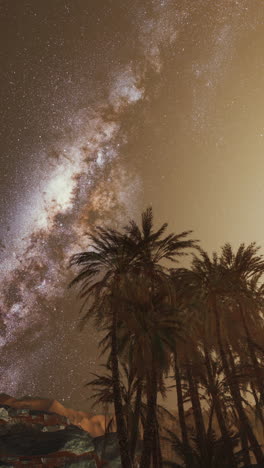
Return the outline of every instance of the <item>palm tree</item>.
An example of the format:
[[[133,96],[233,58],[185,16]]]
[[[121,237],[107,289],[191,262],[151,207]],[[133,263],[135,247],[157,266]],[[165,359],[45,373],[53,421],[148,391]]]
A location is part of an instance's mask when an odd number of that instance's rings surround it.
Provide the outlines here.
[[[158,382],[162,377],[163,372],[169,368],[170,356],[175,345],[175,338],[179,333],[179,325],[176,318],[175,313],[171,314],[171,298],[174,294],[168,270],[164,265],[164,261],[176,262],[177,258],[185,254],[184,250],[195,246],[197,241],[184,239],[192,232],[187,230],[177,235],[170,234],[162,238],[168,224],[164,224],[155,232],[153,228],[153,216],[152,209],[148,208],[142,215],[141,228],[132,220],[125,229],[130,239],[134,241],[138,248],[139,254],[133,264],[133,285],[136,277],[139,283],[141,292],[139,294],[144,299],[141,304],[144,310],[134,309],[134,323],[137,330],[134,336],[138,343],[142,342],[142,347],[135,348],[144,352],[141,362],[148,363],[146,370],[147,411],[142,454],[140,468],[149,468],[155,431],[155,421],[158,386]],[[163,311],[167,302],[167,313]],[[142,333],[137,332],[139,325]],[[133,318],[133,313],[128,315]],[[152,328],[148,327],[152,322]]]
[[[130,358],[127,362],[121,362],[121,370],[120,383],[123,409],[126,422],[129,440],[130,454],[132,463],[134,463],[138,439],[139,424],[142,410],[143,379],[137,379],[136,369],[135,369]],[[107,363],[104,367],[106,372],[103,374],[92,374],[94,378],[85,385],[92,387],[93,393],[90,398],[90,399],[94,400],[93,406],[103,406],[108,412],[108,408],[114,404],[113,385],[112,375],[108,372],[112,370]],[[113,417],[109,422],[113,421]]]
[[[168,271],[161,261],[177,261],[177,257],[184,255],[184,249],[195,246],[195,241],[185,239],[191,231],[185,231],[178,235],[170,234],[162,238],[167,226],[163,224],[157,231],[153,231],[153,216],[152,209],[148,208],[142,215],[141,229],[132,219],[122,233],[114,230],[97,227],[90,237],[91,243],[89,251],[74,255],[71,260],[71,266],[77,266],[81,269],[70,285],[80,284],[80,297],[84,300],[82,308],[89,307],[83,318],[84,322],[93,317],[96,325],[103,329],[111,324],[111,367],[113,382],[114,401],[122,464],[127,468],[131,467],[131,459],[129,453],[127,429],[123,412],[118,363],[118,357],[119,347],[117,333],[118,328],[129,320],[133,322],[134,330],[133,336],[136,343],[138,330],[151,321],[160,327],[158,304],[165,301],[160,301],[160,297],[168,297],[171,293]],[[144,433],[144,441],[141,462],[141,468],[150,466],[150,459],[152,451],[155,431],[155,411],[159,379],[162,373],[155,362],[155,356],[152,352],[154,344],[157,348],[160,344],[157,332],[155,338],[145,335],[139,337],[144,344],[143,348],[146,353],[143,357],[144,361],[149,363],[146,376],[147,404],[148,408]],[[131,285],[135,284],[135,277],[140,281],[144,300],[144,315],[139,310],[130,316],[128,312],[127,302],[122,291],[125,285]],[[173,334],[167,332],[175,327],[175,321],[165,314],[162,332],[166,345],[166,352],[161,351],[162,360],[170,347]],[[148,316],[148,320],[144,325],[144,317]]]
[[[150,290],[147,285],[142,284],[142,279],[135,277],[133,282],[128,282],[128,288],[122,300],[126,301],[127,319],[120,327],[118,331],[119,351],[123,360],[128,355],[132,356],[135,369],[136,367],[139,382],[145,382],[145,390],[147,398],[144,428],[144,435],[143,450],[141,459],[145,464],[150,463],[151,455],[155,456],[155,463],[158,463],[157,455],[160,451],[158,429],[156,413],[157,409],[157,395],[159,391],[163,391],[164,384],[162,379],[168,372],[170,368],[171,355],[175,346],[175,340],[180,332],[180,324],[175,315],[175,311],[165,302],[165,297],[160,290]],[[147,454],[149,458],[144,462],[144,445],[148,447]],[[160,462],[161,465],[161,458],[159,454]],[[151,309],[149,306],[151,301]]]
[[[200,249],[200,253],[201,257],[194,256],[192,268],[192,272],[193,282],[196,278],[198,288],[201,292],[209,320],[214,316],[214,331],[216,338],[218,350],[221,358],[223,368],[240,422],[241,432],[241,439],[244,455],[244,461],[246,465],[250,463],[250,458],[247,441],[249,441],[258,463],[262,463],[263,459],[263,455],[249,421],[243,406],[240,390],[237,381],[232,376],[232,371],[228,357],[228,352],[229,348],[228,341],[228,330],[230,326],[230,318],[228,305],[233,292],[233,284],[227,270],[219,259],[216,253],[211,260],[206,252]],[[231,448],[230,439],[226,439],[230,457],[232,453]]]
[[[192,451],[190,446],[187,426],[185,417],[184,404],[184,400],[182,388],[182,379],[179,360],[178,354],[176,348],[174,351],[174,368],[176,387],[178,412],[180,428],[181,428],[182,441],[183,454],[186,466],[186,468],[191,468],[193,462]]]
[[[224,290],[224,284],[218,266],[218,259],[215,254],[212,261],[202,249],[199,249],[202,258],[193,255],[192,269],[181,268],[172,271],[172,275],[178,295],[177,300],[181,302],[189,311],[190,319],[194,314],[196,325],[196,347],[200,346],[203,350],[208,378],[211,397],[212,397],[220,430],[226,445],[231,467],[235,467],[236,465],[234,458],[232,445],[223,414],[222,405],[218,397],[216,388],[213,381],[212,370],[210,358],[212,344],[208,340],[208,336],[216,333],[218,342],[223,350],[221,334],[217,334],[219,321],[218,310],[213,306],[218,294]],[[205,434],[201,421],[198,426],[196,422],[198,433],[198,440],[200,447],[204,446],[204,451],[206,450],[205,441]],[[194,320],[189,320],[190,324]],[[215,318],[215,312],[218,312]],[[198,411],[197,417],[200,415]]]
[[[239,315],[240,320],[238,322],[243,331],[247,344],[247,350],[250,356],[256,379],[256,384],[262,400],[264,403],[264,392],[263,377],[255,351],[253,336],[258,329],[263,329],[263,320],[260,315],[260,311],[263,305],[263,286],[258,285],[264,273],[264,261],[261,255],[257,255],[259,248],[255,243],[249,244],[247,247],[242,243],[235,254],[233,251],[231,245],[227,243],[223,246],[220,260],[221,264],[229,276],[232,289],[233,307],[231,312],[235,315]]]
[[[101,227],[96,227],[93,234],[90,235],[90,250],[76,254],[71,258],[70,265],[79,267],[79,271],[77,275],[70,284],[70,286],[79,285],[80,291],[80,298],[83,299],[82,311],[86,308],[86,312],[82,320],[84,324],[92,317],[96,326],[102,329],[110,324],[111,332],[111,356],[110,361],[113,383],[114,404],[121,459],[123,467],[131,468],[132,466],[129,450],[127,429],[123,412],[118,361],[117,326],[118,321],[123,317],[124,311],[119,300],[119,291],[122,286],[123,277],[128,271],[135,256],[134,244],[129,241],[128,237],[115,230]]]
[[[202,456],[204,468],[208,466],[209,460],[209,455],[207,450],[206,439],[206,431],[201,404],[201,401],[198,388],[198,382],[196,376],[194,372],[194,366],[191,360],[187,358],[186,361],[186,372],[188,381],[190,396],[193,412],[196,430],[196,436]]]
[[[93,392],[89,399],[93,400],[92,408],[96,406],[100,406],[103,407],[105,413],[107,413],[109,407],[114,403],[113,386],[113,381],[111,373],[111,367],[108,365],[103,365],[106,372],[103,374],[91,373],[93,379],[86,383],[85,386],[88,387],[88,386],[92,388]],[[123,393],[122,382],[120,384],[122,393]]]
[[[225,442],[222,437],[218,438],[213,430],[206,431],[206,440],[207,452],[209,456],[206,467],[209,468],[230,468],[230,464]],[[192,456],[192,468],[201,468],[204,466],[204,462],[203,453],[201,453],[199,444],[196,437],[193,437],[193,443],[191,448]],[[168,436],[164,439],[171,442],[173,448],[178,457],[184,460],[185,449],[181,440],[177,436],[174,432],[167,430]],[[180,465],[174,462],[166,461],[165,466],[173,468],[183,468],[183,465]],[[232,442],[234,446],[238,445],[238,439],[237,435],[232,437]],[[235,461],[237,467],[240,460],[240,454],[236,452]]]
[[[223,412],[222,402],[219,397],[218,390],[215,379],[213,361],[211,356],[212,350],[212,346],[210,332],[210,326],[205,309],[200,280],[194,271],[184,268],[172,269],[171,274],[174,284],[176,293],[175,296],[176,304],[185,311],[185,319],[189,331],[187,339],[188,343],[182,357],[181,358],[181,368],[186,367],[187,371],[186,379],[188,382],[190,398],[192,405],[200,453],[203,453],[204,465],[208,464],[208,458],[205,426],[198,393],[197,384],[193,371],[202,382],[206,392],[211,396],[222,436],[227,443],[231,448],[231,442],[228,431]],[[181,428],[183,446],[186,446],[186,451],[185,462],[187,467],[192,465],[190,445],[188,440],[181,393],[181,387],[176,373],[175,377],[176,383],[179,414],[179,420]],[[232,450],[230,448],[230,466],[235,466]],[[187,360],[187,366],[184,358],[184,354],[192,357]]]

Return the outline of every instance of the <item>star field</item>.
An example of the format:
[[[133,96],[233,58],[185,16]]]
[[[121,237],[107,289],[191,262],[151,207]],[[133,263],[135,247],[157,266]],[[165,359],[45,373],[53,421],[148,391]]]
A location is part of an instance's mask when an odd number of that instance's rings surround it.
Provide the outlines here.
[[[225,162],[225,153],[220,153],[228,142],[235,147],[232,130],[238,115],[242,116],[240,131],[251,107],[246,97],[250,88],[256,101],[261,83],[256,66],[263,71],[263,58],[260,50],[246,70],[241,64],[244,40],[248,48],[252,38],[258,46],[263,38],[264,6],[255,0],[213,2],[206,0],[176,2],[172,0],[120,1],[10,1],[0,1],[2,45],[1,66],[2,74],[1,97],[2,109],[1,136],[1,297],[1,391],[17,396],[30,393],[60,399],[71,405],[85,407],[87,391],[83,386],[98,365],[97,345],[100,338],[91,326],[80,334],[77,327],[79,304],[73,291],[66,290],[72,274],[67,267],[71,254],[86,248],[86,235],[95,223],[122,226],[129,217],[137,217],[144,205],[152,202],[158,220],[169,221],[177,231],[192,228],[210,245],[209,235],[218,242],[207,194],[203,188],[207,182],[208,192],[213,192],[216,172],[225,178],[228,191],[228,177],[235,169],[235,158]],[[253,125],[249,126],[250,139],[263,133],[263,116],[261,112]],[[206,230],[200,223],[200,213],[205,210],[209,219]],[[215,196],[213,200],[228,223],[221,200]],[[260,141],[255,163],[262,166]],[[229,235],[238,241],[237,233],[230,230]],[[246,91],[240,99],[238,92],[244,86]]]

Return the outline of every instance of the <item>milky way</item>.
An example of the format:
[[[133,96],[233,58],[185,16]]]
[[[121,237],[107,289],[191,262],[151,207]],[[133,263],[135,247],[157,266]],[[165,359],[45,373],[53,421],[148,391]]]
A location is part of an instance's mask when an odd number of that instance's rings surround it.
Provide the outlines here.
[[[65,366],[65,373],[73,372],[68,368],[87,358],[86,369],[93,363],[88,354],[79,359],[75,348],[71,349],[64,321],[69,325],[63,314],[68,305],[61,306],[69,278],[67,267],[71,254],[86,246],[84,235],[96,221],[120,224],[123,217],[135,214],[137,196],[141,189],[139,176],[127,172],[121,156],[121,149],[126,141],[126,134],[121,128],[122,119],[140,102],[147,98],[144,82],[149,72],[160,73],[162,66],[160,52],[160,46],[172,45],[176,37],[174,29],[177,15],[170,16],[171,5],[167,2],[166,10],[162,10],[158,2],[154,9],[153,17],[147,18],[142,29],[140,14],[134,17],[138,27],[144,63],[129,63],[111,72],[105,99],[100,98],[91,109],[84,108],[71,118],[71,141],[65,136],[40,155],[38,167],[32,174],[29,193],[12,223],[12,240],[6,239],[7,246],[1,268],[4,278],[2,286],[4,293],[1,300],[1,308],[3,312],[3,326],[1,338],[2,354],[2,390],[11,393],[39,391],[40,382],[35,381],[37,372],[41,374],[44,360],[50,368],[50,376],[44,374],[49,388],[54,378],[54,363]],[[56,363],[61,346],[68,355],[63,355],[63,360],[69,358],[71,365]],[[145,34],[151,34],[151,50],[145,49]],[[90,340],[98,341],[96,330],[90,333]],[[73,315],[70,334],[77,320]],[[64,371],[60,369],[58,374],[63,375]],[[64,349],[66,340],[68,349]],[[52,393],[48,387],[47,392]]]
[[[209,125],[208,118],[215,97],[232,61],[237,40],[243,32],[248,13],[249,2],[217,2],[214,7],[210,1],[185,1],[178,5],[172,0],[159,0],[146,2],[128,2],[126,16],[129,26],[126,54],[115,60],[115,48],[121,47],[122,34],[103,46],[103,59],[108,65],[105,78],[93,77],[86,89],[84,67],[93,67],[93,50],[87,50],[87,63],[81,63],[79,73],[71,64],[65,63],[63,70],[73,67],[76,81],[69,74],[61,73],[57,91],[49,90],[53,98],[45,106],[44,115],[60,114],[57,108],[65,109],[58,129],[54,123],[54,135],[45,136],[45,127],[41,135],[35,135],[26,179],[20,195],[14,194],[15,202],[10,204],[13,215],[1,229],[3,233],[1,270],[2,278],[1,315],[2,319],[0,340],[1,350],[1,390],[13,395],[38,394],[59,398],[76,405],[85,399],[83,384],[97,365],[96,345],[99,339],[97,330],[91,329],[80,335],[77,329],[79,305],[73,291],[67,291],[67,285],[71,277],[68,267],[69,258],[74,253],[87,247],[86,235],[94,224],[108,224],[121,227],[129,217],[138,215],[144,196],[144,179],[139,170],[141,154],[134,154],[135,164],[124,156],[137,136],[137,121],[151,119],[151,104],[161,92],[168,69],[174,70],[175,82],[179,83],[179,76],[186,89],[191,86],[188,115],[182,107],[182,119],[191,129],[195,138]],[[71,2],[60,2],[69,16],[73,15]],[[54,71],[45,78],[52,88]],[[256,27],[259,19],[251,17],[250,27]],[[198,51],[190,59],[184,57],[191,54],[192,48]],[[209,33],[211,43],[206,43]],[[100,31],[100,15],[97,26]],[[182,67],[175,70],[173,64]]]

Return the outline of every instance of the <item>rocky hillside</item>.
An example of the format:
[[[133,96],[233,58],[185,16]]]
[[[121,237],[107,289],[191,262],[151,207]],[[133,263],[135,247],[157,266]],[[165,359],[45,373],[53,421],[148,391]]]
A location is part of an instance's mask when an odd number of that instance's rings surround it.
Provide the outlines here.
[[[77,416],[73,410],[68,410],[57,402],[39,399],[33,400],[15,400],[3,395],[1,400],[12,404],[7,404],[0,401],[0,466],[17,467],[47,467],[51,468],[60,467],[79,467],[94,468],[104,466],[119,468],[120,464],[115,433],[111,433],[106,436],[100,435],[95,437],[79,426],[72,424],[71,418],[76,422]],[[93,433],[97,434],[100,429],[96,426]],[[54,413],[55,409],[66,414]],[[84,416],[81,421],[85,420]]]
[[[14,408],[27,409],[50,412],[68,418],[71,423],[87,431],[91,436],[96,437],[103,435],[105,432],[105,428],[108,424],[111,416],[100,415],[79,411],[64,407],[63,405],[56,400],[26,397],[19,399],[17,399],[5,394],[0,394],[0,405],[7,405]]]

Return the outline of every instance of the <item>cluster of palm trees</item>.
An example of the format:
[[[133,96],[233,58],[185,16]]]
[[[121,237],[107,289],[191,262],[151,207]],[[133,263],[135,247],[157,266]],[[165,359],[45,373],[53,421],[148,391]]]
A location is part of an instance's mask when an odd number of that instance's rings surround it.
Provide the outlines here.
[[[88,251],[73,255],[70,265],[78,269],[72,284],[79,287],[84,323],[91,319],[104,336],[101,344],[107,359],[105,375],[96,377],[90,384],[97,388],[96,399],[102,403],[113,403],[122,465],[125,468],[136,466],[143,468],[166,466],[162,451],[160,407],[157,401],[158,395],[165,396],[169,376],[172,370],[176,390],[179,433],[167,430],[167,435],[178,456],[178,461],[170,466],[192,468],[248,467],[253,460],[264,467],[264,457],[261,436],[256,430],[256,426],[264,428],[263,404],[264,400],[264,347],[263,343],[264,331],[263,310],[264,288],[262,281],[264,262],[255,244],[241,245],[235,254],[229,244],[225,244],[219,255],[213,254],[212,258],[198,246],[198,242],[189,238],[191,231],[166,235],[167,224],[163,224],[158,230],[154,231],[152,209],[148,208],[143,214],[140,227],[132,220],[121,231],[97,226],[91,235]],[[182,268],[174,263],[191,248],[193,261],[190,268]],[[140,459],[136,456],[140,441]]]

